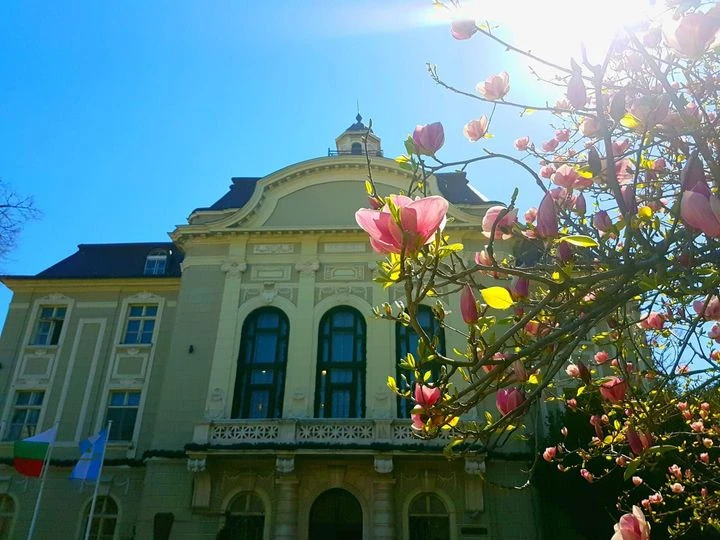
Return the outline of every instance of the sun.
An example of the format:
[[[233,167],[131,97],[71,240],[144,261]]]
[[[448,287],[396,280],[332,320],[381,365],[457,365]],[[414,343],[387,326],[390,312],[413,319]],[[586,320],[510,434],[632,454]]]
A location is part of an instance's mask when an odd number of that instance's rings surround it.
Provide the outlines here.
[[[662,10],[649,0],[550,0],[531,2],[524,0],[470,0],[462,3],[460,9],[435,6],[427,11],[426,24],[448,24],[454,19],[474,19],[478,25],[486,24],[506,40],[524,50],[531,50],[534,54],[558,62],[566,63],[570,57],[578,58],[583,44],[592,61],[600,61],[614,37],[623,26],[636,24],[658,14]]]

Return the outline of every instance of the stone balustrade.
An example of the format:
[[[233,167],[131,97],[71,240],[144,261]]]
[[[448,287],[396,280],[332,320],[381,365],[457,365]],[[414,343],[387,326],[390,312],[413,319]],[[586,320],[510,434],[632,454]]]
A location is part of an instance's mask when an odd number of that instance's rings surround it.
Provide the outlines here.
[[[336,446],[346,445],[363,446],[389,445],[393,446],[426,445],[441,447],[450,441],[447,430],[438,438],[431,440],[421,440],[413,434],[409,421],[397,419],[265,419],[261,420],[245,419],[227,419],[203,423],[195,425],[193,443],[202,445],[221,446],[264,444],[273,444],[295,446],[326,444]]]

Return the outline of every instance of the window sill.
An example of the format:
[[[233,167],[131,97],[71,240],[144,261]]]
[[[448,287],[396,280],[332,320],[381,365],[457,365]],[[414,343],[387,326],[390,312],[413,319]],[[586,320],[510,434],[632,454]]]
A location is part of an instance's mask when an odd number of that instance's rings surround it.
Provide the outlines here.
[[[141,344],[133,343],[120,343],[115,345],[117,348],[132,349],[150,349],[155,344],[151,343],[145,343]]]

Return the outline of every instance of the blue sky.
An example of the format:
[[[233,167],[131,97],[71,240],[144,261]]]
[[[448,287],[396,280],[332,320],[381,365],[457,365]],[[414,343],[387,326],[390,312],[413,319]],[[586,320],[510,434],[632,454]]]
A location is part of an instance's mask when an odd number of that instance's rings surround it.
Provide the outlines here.
[[[388,157],[402,153],[402,141],[416,124],[443,120],[447,143],[442,155],[447,160],[468,157],[481,148],[463,139],[462,126],[469,120],[491,112],[488,106],[443,91],[427,77],[425,62],[437,63],[447,79],[470,90],[487,76],[505,69],[511,71],[513,99],[521,100],[533,95],[524,61],[511,58],[501,48],[481,39],[462,42],[451,39],[447,25],[427,24],[430,0],[327,0],[270,2],[169,0],[152,2],[133,0],[124,2],[7,0],[0,7],[0,176],[22,194],[32,195],[43,217],[26,225],[17,248],[0,265],[2,274],[35,274],[74,252],[78,243],[160,241],[196,207],[211,204],[225,192],[232,176],[261,176],[292,163],[324,155],[336,136],[354,121],[357,99],[365,120],[371,118]],[[526,206],[538,199],[528,178],[514,169],[489,166],[471,171],[476,187],[491,198],[506,201],[514,185],[527,186]],[[547,139],[554,133],[536,117],[518,125],[517,111],[498,112],[492,130],[496,137],[481,144],[494,150],[512,152],[512,141],[521,134],[537,132]],[[5,288],[0,293],[1,318],[11,297]]]

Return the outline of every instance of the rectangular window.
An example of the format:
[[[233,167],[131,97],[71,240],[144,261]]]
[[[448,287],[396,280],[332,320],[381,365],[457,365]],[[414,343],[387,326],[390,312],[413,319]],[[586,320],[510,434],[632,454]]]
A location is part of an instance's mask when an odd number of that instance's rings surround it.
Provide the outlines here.
[[[41,306],[37,325],[30,345],[38,345],[45,346],[58,344],[67,308],[64,306]]]
[[[106,422],[112,421],[109,437],[110,441],[132,441],[138,410],[140,398],[140,391],[112,391],[109,398]]]
[[[11,414],[9,430],[5,440],[19,440],[35,435],[37,425],[41,410],[44,397],[44,391],[34,391],[18,391],[16,394],[15,404]]]
[[[128,314],[123,343],[126,344],[148,344],[152,343],[153,333],[158,309],[158,305],[128,305]]]

